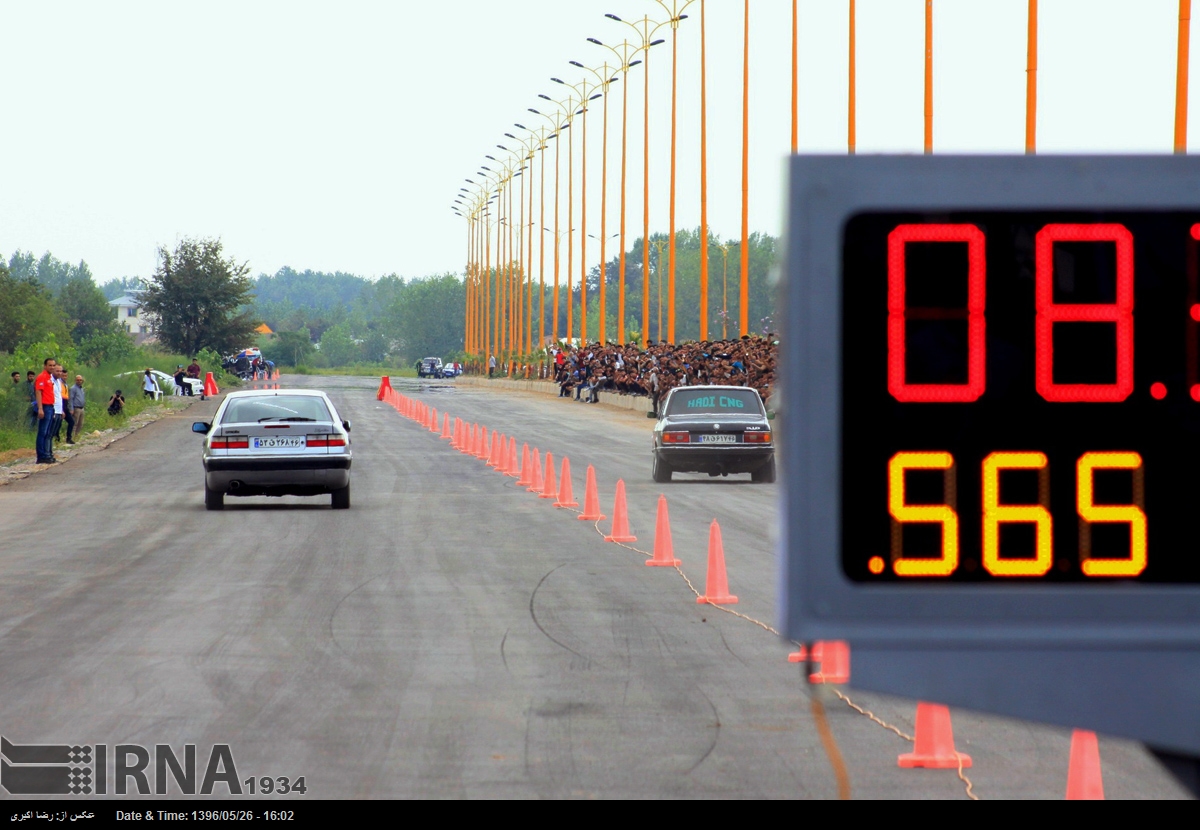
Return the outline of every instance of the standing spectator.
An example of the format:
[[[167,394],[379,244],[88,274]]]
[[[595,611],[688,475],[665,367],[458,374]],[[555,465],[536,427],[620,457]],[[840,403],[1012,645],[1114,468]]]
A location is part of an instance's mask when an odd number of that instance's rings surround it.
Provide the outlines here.
[[[82,375],[76,375],[75,384],[71,387],[69,395],[69,406],[74,418],[73,429],[74,437],[82,434],[84,421],[86,398],[84,387],[84,379]],[[67,443],[74,444],[72,432],[68,431]]]
[[[158,391],[158,387],[157,383],[152,375],[152,370],[148,367],[145,371],[143,379],[143,390],[144,396],[154,400]]]
[[[51,436],[54,419],[55,397],[54,371],[56,363],[55,358],[45,358],[43,372],[35,378],[35,393],[38,406],[37,410],[38,426],[36,448],[38,464],[54,463],[56,460],[53,456]]]
[[[56,364],[54,373],[55,401],[54,409],[55,415],[54,424],[52,428],[53,441],[61,441],[61,430],[64,419],[68,417],[69,405],[68,401],[69,393],[64,378],[66,372],[62,365]],[[70,422],[67,429],[70,435]]]
[[[37,393],[35,389],[35,380],[36,376],[33,370],[28,370],[26,376],[26,397],[30,404],[29,411],[29,429],[36,432],[39,420],[38,415],[39,405]]]
[[[12,383],[14,388],[18,387],[20,383],[20,371],[13,371],[11,374]]]
[[[488,376],[490,380],[493,376],[497,365],[496,359],[494,353],[489,357],[488,366]]]

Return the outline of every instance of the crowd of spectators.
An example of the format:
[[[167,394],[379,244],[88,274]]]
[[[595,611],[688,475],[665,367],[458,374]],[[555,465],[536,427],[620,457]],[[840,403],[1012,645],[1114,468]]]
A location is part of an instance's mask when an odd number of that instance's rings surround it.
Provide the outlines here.
[[[651,398],[652,410],[657,413],[659,400],[673,387],[714,384],[753,387],[767,400],[775,388],[779,340],[775,334],[765,338],[746,336],[739,339],[671,344],[664,341],[643,349],[637,344],[619,345],[598,343],[552,350],[555,382],[560,385],[560,396],[571,396],[583,402],[598,402],[597,392],[605,391],[626,395],[644,395]]]

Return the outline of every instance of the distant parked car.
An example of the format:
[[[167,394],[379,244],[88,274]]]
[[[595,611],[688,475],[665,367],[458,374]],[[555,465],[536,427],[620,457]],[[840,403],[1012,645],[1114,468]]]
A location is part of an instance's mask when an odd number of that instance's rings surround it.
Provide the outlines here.
[[[443,377],[448,378],[453,378],[462,374],[463,370],[462,366],[460,363],[453,361],[448,361],[443,364]]]
[[[419,362],[418,369],[418,376],[421,378],[430,377],[439,378],[443,376],[443,365],[441,359],[436,357],[426,357]]]

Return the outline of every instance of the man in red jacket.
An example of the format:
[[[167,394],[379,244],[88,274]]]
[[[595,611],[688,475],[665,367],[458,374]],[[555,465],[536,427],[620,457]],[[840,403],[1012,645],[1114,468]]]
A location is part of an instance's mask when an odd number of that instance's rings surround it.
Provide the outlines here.
[[[55,420],[55,373],[57,366],[55,358],[45,358],[43,372],[36,378],[34,383],[38,421],[36,451],[38,464],[54,463],[52,443],[52,432]]]

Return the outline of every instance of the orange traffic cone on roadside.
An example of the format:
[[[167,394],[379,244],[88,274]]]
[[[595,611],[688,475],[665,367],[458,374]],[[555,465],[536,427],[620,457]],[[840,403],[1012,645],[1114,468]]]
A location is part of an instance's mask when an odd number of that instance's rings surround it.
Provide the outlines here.
[[[552,453],[548,452],[546,455],[545,468],[543,479],[543,488],[538,497],[541,499],[557,499],[557,490],[553,457]]]
[[[539,449],[535,448],[531,459],[532,475],[532,479],[530,484],[527,488],[528,492],[539,493],[544,489],[544,480],[541,468],[541,459]]]
[[[438,430],[438,414],[436,408],[432,408],[428,426],[430,431],[436,433]]]
[[[1073,731],[1071,740],[1066,800],[1105,800],[1103,786],[1098,741],[1096,733],[1077,729]]]
[[[520,476],[515,484],[519,487],[528,487],[532,485],[533,481],[532,465],[528,444],[522,444],[521,465]]]
[[[377,400],[384,401],[388,391],[392,389],[389,376],[382,376],[380,386],[377,395]]]
[[[519,457],[517,453],[515,438],[510,438],[510,442],[508,448],[508,462],[505,471],[506,476],[510,477],[519,478],[521,474],[519,461]]]
[[[736,596],[729,594],[722,539],[720,528],[715,518],[710,525],[707,575],[705,592],[703,596],[697,597],[697,604],[735,604],[739,601]]]
[[[600,511],[599,501],[595,475],[593,466],[589,465],[587,469],[586,480],[584,509],[582,514],[576,517],[581,521],[598,521],[607,518]]]
[[[478,453],[479,437],[479,428],[477,424],[471,424],[468,440],[467,454],[475,457]]]
[[[487,461],[487,466],[494,468],[498,468],[501,464],[501,455],[504,444],[504,438],[502,434],[494,432]]]
[[[638,540],[630,531],[627,510],[624,480],[620,478],[616,485],[614,501],[614,514],[611,534],[604,537],[605,542],[630,543]]]
[[[914,733],[914,752],[899,755],[898,765],[903,768],[957,769],[960,763],[964,769],[972,765],[970,756],[955,751],[950,711],[945,705],[918,702]],[[827,651],[830,644],[825,643]]]
[[[450,419],[448,413],[444,414],[442,433],[441,432],[440,438],[447,440],[453,439],[450,428]]]
[[[202,392],[202,396],[214,396],[220,394],[212,372],[207,372]]]
[[[669,521],[667,501],[664,495],[660,495],[657,510],[653,558],[646,561],[646,566],[675,567],[682,563],[674,558],[673,545]]]
[[[820,669],[809,676],[810,683],[819,684],[825,683],[832,684],[844,684],[850,681],[850,647],[845,641],[827,641],[814,643],[812,651],[812,661],[820,664]]]
[[[476,457],[482,460],[486,460],[488,456],[489,445],[488,438],[488,431],[486,427],[482,426],[480,428],[480,441],[477,450]]]
[[[569,458],[564,456],[562,462],[560,476],[560,485],[557,499],[552,506],[558,508],[573,508],[578,507],[578,503],[574,501],[572,486]]]

